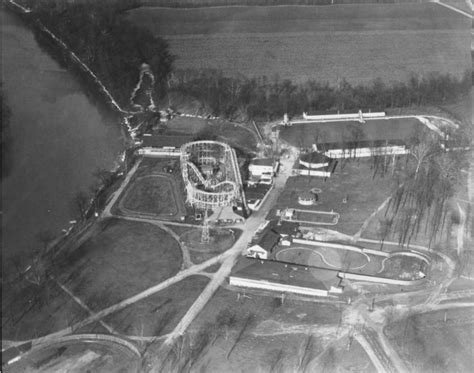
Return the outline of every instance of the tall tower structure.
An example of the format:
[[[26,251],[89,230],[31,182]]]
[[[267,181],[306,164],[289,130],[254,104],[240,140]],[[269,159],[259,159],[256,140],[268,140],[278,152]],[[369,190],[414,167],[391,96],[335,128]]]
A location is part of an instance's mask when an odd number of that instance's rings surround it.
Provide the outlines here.
[[[206,209],[205,211],[203,224],[201,240],[201,243],[209,243],[210,241],[210,229],[208,215],[208,210]]]

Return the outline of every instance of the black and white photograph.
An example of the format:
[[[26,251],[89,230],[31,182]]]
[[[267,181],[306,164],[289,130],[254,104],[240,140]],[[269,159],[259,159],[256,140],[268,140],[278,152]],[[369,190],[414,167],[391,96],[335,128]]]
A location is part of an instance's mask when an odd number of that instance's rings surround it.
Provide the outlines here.
[[[474,368],[474,148],[473,83],[474,31],[472,0],[0,0],[1,210],[2,373],[471,373]]]

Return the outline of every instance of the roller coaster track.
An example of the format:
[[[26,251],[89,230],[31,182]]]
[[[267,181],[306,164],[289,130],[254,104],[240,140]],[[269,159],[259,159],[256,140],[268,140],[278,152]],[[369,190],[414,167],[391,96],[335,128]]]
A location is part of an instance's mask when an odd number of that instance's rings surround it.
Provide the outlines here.
[[[195,164],[189,161],[186,161],[186,166],[190,168],[194,173],[195,175],[204,186],[207,187],[209,183],[209,181],[204,178],[201,173],[198,169]]]

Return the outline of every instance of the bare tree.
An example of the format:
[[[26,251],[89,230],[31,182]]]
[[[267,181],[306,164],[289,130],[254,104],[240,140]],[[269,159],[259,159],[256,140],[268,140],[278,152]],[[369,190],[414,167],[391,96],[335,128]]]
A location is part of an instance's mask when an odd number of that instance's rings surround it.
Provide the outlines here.
[[[72,201],[72,208],[75,216],[82,221],[86,219],[88,210],[90,205],[90,200],[86,193],[82,191],[78,191],[80,192],[77,192]]]

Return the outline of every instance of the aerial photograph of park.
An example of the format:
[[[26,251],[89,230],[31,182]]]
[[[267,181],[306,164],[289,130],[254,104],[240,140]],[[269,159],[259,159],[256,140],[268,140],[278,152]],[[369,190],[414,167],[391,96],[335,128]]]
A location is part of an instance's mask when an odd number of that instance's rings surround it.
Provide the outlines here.
[[[473,82],[474,33],[471,0],[2,0],[0,4],[1,128],[1,217],[2,369],[5,373],[152,373],[345,373],[468,373],[474,370],[474,150]]]

